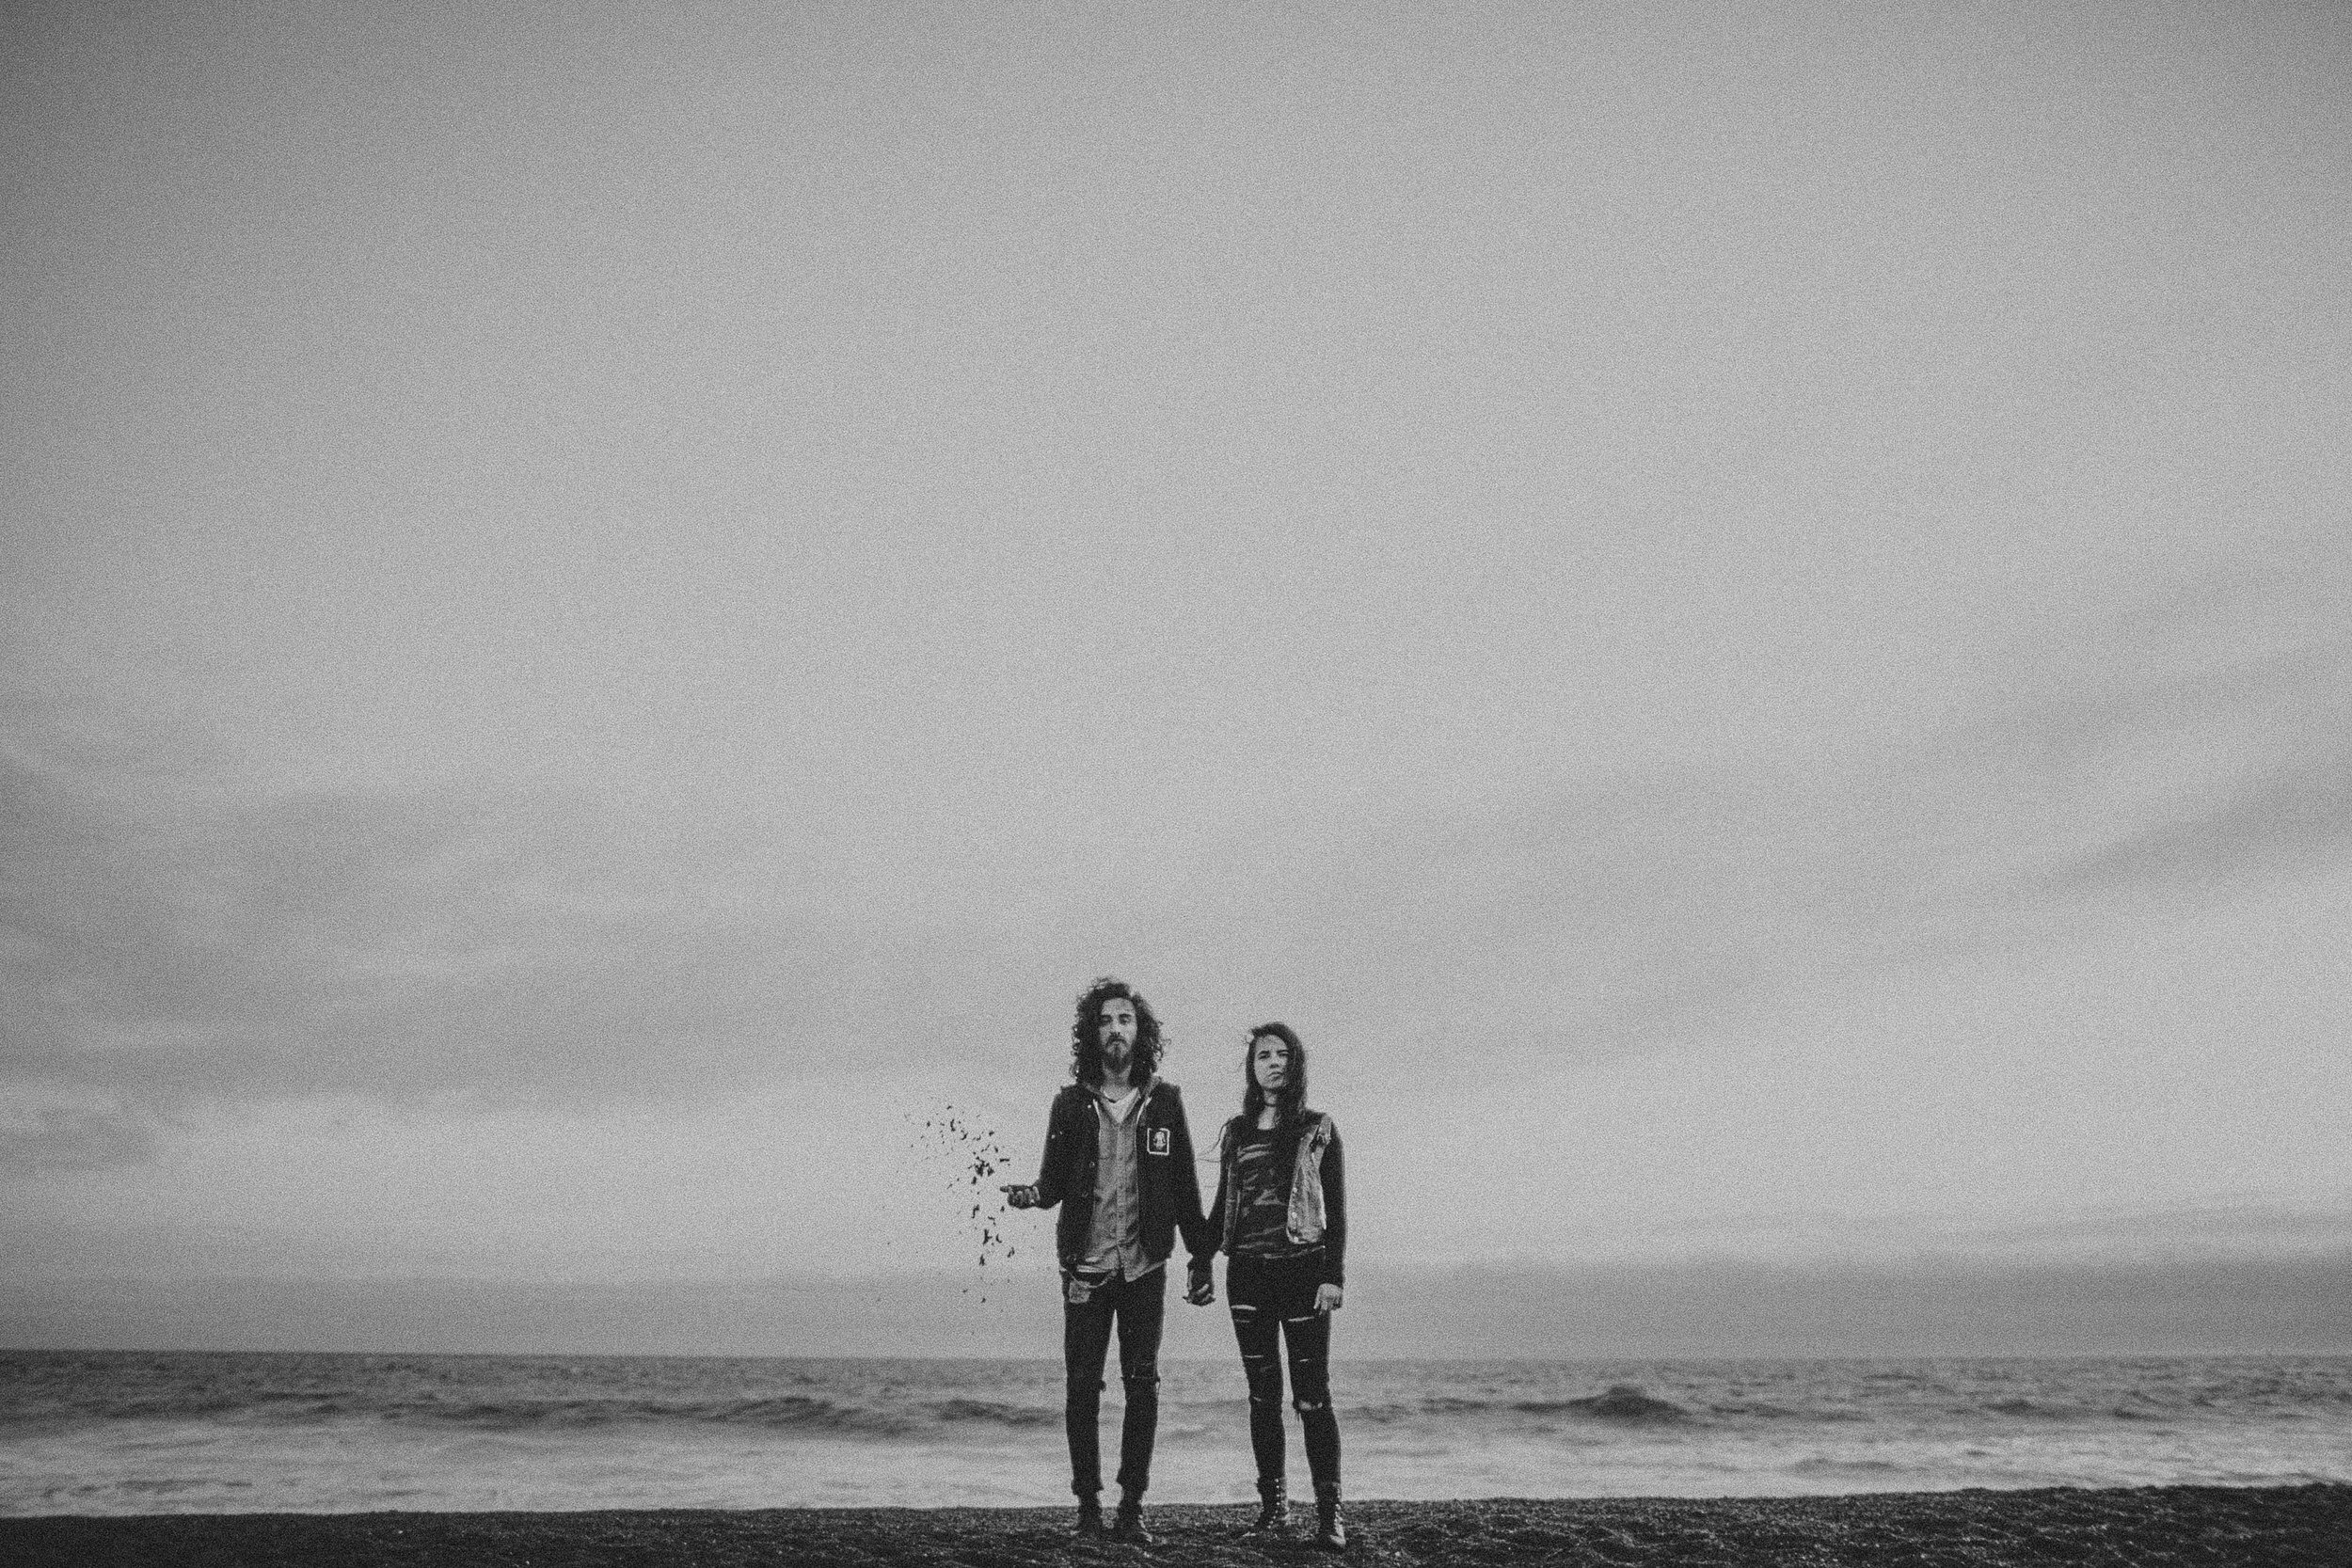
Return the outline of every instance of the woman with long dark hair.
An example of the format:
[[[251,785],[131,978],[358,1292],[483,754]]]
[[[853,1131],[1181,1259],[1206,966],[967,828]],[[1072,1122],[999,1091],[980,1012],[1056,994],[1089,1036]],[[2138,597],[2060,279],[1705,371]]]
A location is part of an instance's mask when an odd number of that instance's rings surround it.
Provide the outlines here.
[[[1209,1218],[1228,1260],[1227,1293],[1248,1388],[1250,1433],[1262,1507],[1253,1530],[1289,1533],[1285,1429],[1281,1410],[1285,1359],[1317,1502],[1317,1545],[1337,1551],[1347,1542],[1340,1510],[1340,1437],[1329,1386],[1330,1315],[1343,1305],[1346,1229],[1343,1150],[1332,1118],[1307,1107],[1307,1054],[1295,1031],[1276,1021],[1248,1031],[1242,1114],[1227,1122],[1220,1140],[1220,1177]]]

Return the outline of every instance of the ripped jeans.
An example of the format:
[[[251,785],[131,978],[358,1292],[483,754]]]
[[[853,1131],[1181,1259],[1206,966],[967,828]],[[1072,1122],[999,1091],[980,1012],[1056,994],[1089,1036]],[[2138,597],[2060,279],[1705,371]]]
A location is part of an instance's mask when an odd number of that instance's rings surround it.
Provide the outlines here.
[[[1261,1481],[1285,1477],[1285,1437],[1282,1415],[1283,1362],[1278,1354],[1278,1339],[1286,1347],[1292,1395],[1300,1416],[1309,1467],[1317,1492],[1336,1494],[1340,1485],[1341,1443],[1329,1386],[1330,1315],[1314,1310],[1316,1289],[1323,1277],[1324,1259],[1319,1251],[1295,1259],[1267,1259],[1240,1255],[1229,1260],[1226,1290],[1248,1388],[1251,1444]]]
[[[1065,1278],[1065,1417],[1074,1495],[1090,1498],[1101,1490],[1099,1422],[1102,1378],[1108,1346],[1116,1325],[1124,1396],[1120,1468],[1116,1479],[1124,1491],[1139,1495],[1148,1489],[1156,1430],[1158,1377],[1156,1364],[1163,1330],[1168,1268],[1161,1267],[1138,1278],[1077,1275],[1084,1301],[1072,1302],[1070,1281]]]

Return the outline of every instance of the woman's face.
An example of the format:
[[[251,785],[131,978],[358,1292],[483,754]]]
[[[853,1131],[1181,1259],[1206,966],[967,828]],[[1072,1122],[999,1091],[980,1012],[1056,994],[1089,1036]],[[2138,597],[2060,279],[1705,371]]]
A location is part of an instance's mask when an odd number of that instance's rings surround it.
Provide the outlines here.
[[[1251,1042],[1250,1068],[1259,1087],[1269,1096],[1279,1094],[1288,1082],[1291,1051],[1287,1043],[1279,1037],[1270,1034],[1261,1036]]]

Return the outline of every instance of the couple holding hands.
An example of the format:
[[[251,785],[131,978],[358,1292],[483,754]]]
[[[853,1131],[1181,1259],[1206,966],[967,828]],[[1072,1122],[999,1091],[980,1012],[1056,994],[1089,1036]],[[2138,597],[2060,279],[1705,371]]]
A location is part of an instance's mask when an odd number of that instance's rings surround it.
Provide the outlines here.
[[[1125,1399],[1114,1539],[1149,1544],[1142,1511],[1157,1422],[1157,1363],[1173,1239],[1181,1231],[1190,1257],[1185,1300],[1197,1306],[1214,1302],[1213,1257],[1227,1254],[1227,1294],[1248,1390],[1250,1433],[1262,1504],[1252,1530],[1289,1534],[1282,1400],[1285,1360],[1317,1501],[1316,1544],[1336,1552],[1347,1544],[1340,1511],[1340,1439],[1327,1380],[1331,1313],[1343,1305],[1345,1212],[1343,1154],[1336,1125],[1306,1105],[1306,1050],[1283,1022],[1261,1023],[1247,1034],[1240,1114],[1226,1122],[1219,1137],[1217,1192],[1204,1214],[1184,1102],[1176,1086],[1157,1078],[1161,1028],[1146,1000],[1122,981],[1104,977],[1079,996],[1072,1034],[1072,1083],[1055,1096],[1037,1181],[1003,1188],[1012,1208],[1060,1208],[1056,1232],[1064,1302],[1065,1416],[1080,1534],[1103,1533],[1098,1418],[1106,1351],[1115,1327]]]

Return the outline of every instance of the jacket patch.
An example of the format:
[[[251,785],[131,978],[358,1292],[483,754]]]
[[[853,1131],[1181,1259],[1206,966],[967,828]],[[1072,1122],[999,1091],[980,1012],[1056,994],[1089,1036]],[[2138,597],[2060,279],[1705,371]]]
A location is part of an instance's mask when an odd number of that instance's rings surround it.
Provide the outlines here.
[[[1170,1129],[1164,1127],[1150,1128],[1147,1146],[1149,1154],[1164,1156],[1170,1152]]]

